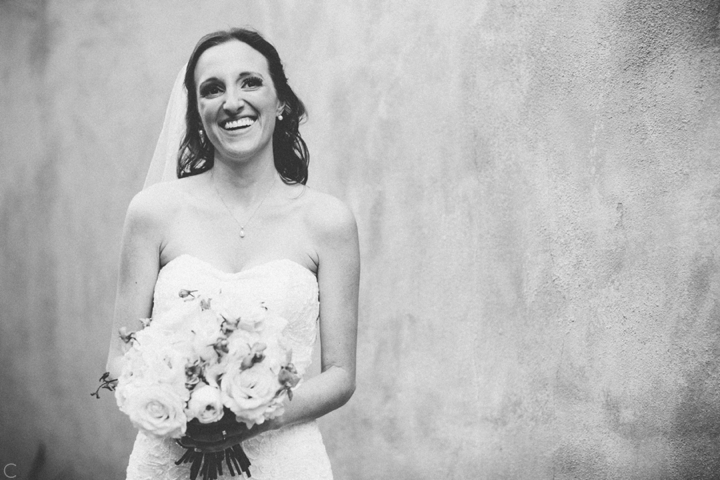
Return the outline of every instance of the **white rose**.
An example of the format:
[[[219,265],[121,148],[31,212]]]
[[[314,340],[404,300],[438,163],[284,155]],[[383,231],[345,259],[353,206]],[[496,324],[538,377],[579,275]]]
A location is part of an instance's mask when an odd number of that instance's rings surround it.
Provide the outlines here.
[[[132,423],[138,428],[150,434],[162,437],[180,438],[185,433],[187,420],[184,410],[185,399],[178,395],[177,391],[167,384],[146,384],[127,388],[123,393],[125,400],[121,410],[129,416]]]
[[[234,363],[223,377],[221,383],[224,405],[234,412],[238,421],[244,421],[249,428],[254,424],[263,423],[265,419],[271,417],[264,415],[274,413],[277,408],[274,401],[277,394],[282,387],[278,380],[278,375],[261,362],[246,370],[241,370],[239,363]]]
[[[223,417],[224,412],[221,393],[219,388],[204,384],[197,387],[192,391],[186,412],[189,421],[196,417],[201,423],[206,424],[218,421]]]

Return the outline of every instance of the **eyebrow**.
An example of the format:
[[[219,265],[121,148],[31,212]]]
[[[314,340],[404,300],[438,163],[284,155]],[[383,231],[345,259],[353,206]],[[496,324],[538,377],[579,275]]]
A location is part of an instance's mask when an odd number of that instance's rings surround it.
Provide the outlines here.
[[[237,78],[241,79],[254,76],[259,77],[263,79],[265,78],[261,73],[252,71],[244,71],[239,74]],[[222,82],[218,77],[213,76],[208,78],[204,80],[198,84],[198,88],[199,88],[208,83],[215,82]]]

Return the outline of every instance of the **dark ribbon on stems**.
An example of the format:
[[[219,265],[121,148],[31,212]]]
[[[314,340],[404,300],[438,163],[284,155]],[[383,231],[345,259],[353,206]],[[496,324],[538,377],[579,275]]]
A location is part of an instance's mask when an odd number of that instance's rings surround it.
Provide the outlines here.
[[[252,477],[249,470],[250,462],[239,443],[220,452],[196,452],[194,448],[186,447],[186,452],[179,460],[175,462],[178,465],[186,463],[191,463],[190,472],[190,479],[195,480],[200,473],[203,480],[216,480],[219,475],[223,475],[223,461],[225,462],[231,476],[239,475],[243,473],[248,477]]]
[[[181,458],[174,463],[178,465],[190,463],[190,480],[196,480],[197,476],[202,474],[202,480],[216,480],[219,475],[223,475],[223,464],[224,462],[231,476],[245,474],[248,478],[252,476],[248,467],[252,464],[239,443],[218,452],[196,452],[196,446],[186,446],[183,442],[185,437],[177,441],[178,445],[186,449]],[[202,424],[195,418],[187,424],[187,432],[191,437],[195,435],[216,435],[237,424],[235,416],[229,409],[225,408],[225,413],[220,421],[209,424]],[[225,435],[221,433],[222,437],[217,440],[225,440]],[[192,441],[201,446],[202,442]],[[211,446],[212,442],[208,442],[206,446]]]

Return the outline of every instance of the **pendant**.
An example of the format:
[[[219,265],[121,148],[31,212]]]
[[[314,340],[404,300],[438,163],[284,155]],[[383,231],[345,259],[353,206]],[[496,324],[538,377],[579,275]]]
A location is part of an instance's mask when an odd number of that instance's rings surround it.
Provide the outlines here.
[[[244,238],[245,236],[244,228],[242,227],[241,227],[239,236],[241,237],[239,238]]]

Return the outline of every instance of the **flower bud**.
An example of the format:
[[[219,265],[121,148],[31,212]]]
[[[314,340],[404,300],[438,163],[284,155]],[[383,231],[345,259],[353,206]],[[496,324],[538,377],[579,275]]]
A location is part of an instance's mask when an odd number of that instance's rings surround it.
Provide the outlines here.
[[[128,332],[127,327],[124,327],[124,326],[119,328],[119,335],[122,341],[126,343],[129,343],[135,339],[135,332]]]
[[[243,370],[251,368],[254,364],[262,361],[265,357],[264,352],[268,346],[261,342],[259,342],[254,344],[251,348],[251,352],[242,360],[241,365],[241,369]]]
[[[281,368],[278,376],[278,380],[284,387],[289,388],[294,388],[300,382],[300,377],[297,373],[296,369],[291,363],[286,366]]]

